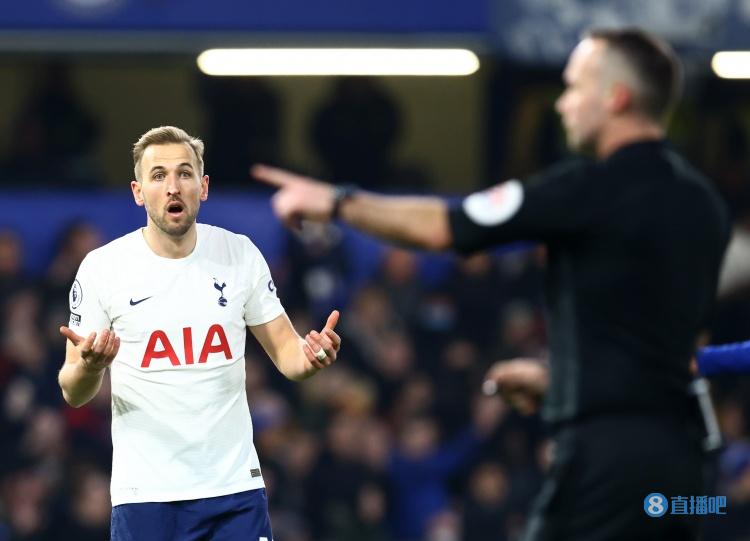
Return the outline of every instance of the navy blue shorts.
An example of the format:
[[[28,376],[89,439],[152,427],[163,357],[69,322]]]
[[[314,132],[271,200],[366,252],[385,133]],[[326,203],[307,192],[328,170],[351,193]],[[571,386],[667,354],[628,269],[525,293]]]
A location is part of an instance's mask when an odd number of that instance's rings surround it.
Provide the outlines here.
[[[272,535],[265,489],[257,489],[230,495],[193,500],[158,503],[136,503],[118,505],[112,508],[111,541],[272,541]]]

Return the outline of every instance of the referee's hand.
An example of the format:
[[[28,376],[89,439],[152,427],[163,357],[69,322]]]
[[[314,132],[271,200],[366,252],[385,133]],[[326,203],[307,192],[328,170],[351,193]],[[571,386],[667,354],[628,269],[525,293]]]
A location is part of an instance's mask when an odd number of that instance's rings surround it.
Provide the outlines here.
[[[278,189],[272,198],[272,207],[276,215],[289,227],[299,230],[300,220],[305,219],[314,221],[325,222],[330,221],[334,206],[334,187],[330,184],[311,177],[296,174],[287,170],[260,164],[251,167],[251,175],[258,180]]]
[[[549,371],[547,366],[537,359],[525,358],[517,358],[512,360],[496,362],[487,373],[483,386],[484,393],[488,395],[498,394],[512,407],[526,416],[537,412],[541,403],[542,396],[546,391],[549,381]]]

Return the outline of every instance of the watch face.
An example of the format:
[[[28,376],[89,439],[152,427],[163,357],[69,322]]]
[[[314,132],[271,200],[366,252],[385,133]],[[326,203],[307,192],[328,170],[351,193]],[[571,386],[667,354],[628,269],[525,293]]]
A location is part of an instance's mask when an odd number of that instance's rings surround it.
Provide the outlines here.
[[[359,187],[352,184],[334,185],[334,191],[333,208],[331,214],[331,218],[335,219],[339,216],[340,208],[342,203],[353,196],[359,189]]]

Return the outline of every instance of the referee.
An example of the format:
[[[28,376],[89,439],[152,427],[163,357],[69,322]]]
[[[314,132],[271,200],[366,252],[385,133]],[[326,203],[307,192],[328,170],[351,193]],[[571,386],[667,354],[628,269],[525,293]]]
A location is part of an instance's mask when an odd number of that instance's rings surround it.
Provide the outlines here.
[[[487,380],[521,409],[531,411],[543,394],[542,416],[552,427],[557,448],[552,467],[532,512],[523,541],[661,541],[698,539],[699,525],[693,516],[668,514],[652,519],[643,509],[646,496],[657,491],[667,498],[707,495],[704,480],[703,428],[695,398],[690,393],[689,363],[697,336],[711,312],[720,264],[729,236],[729,217],[712,184],[676,153],[665,139],[666,120],[680,92],[681,69],[670,46],[641,30],[625,29],[590,31],[575,48],[564,71],[565,90],[556,102],[571,149],[593,153],[594,158],[563,163],[523,181],[511,180],[469,196],[453,207],[438,197],[390,197],[332,185],[266,166],[255,166],[253,176],[279,188],[272,201],[277,215],[290,225],[302,218],[317,220],[339,219],[381,238],[421,248],[469,253],[516,240],[534,240],[546,244],[549,258],[545,284],[551,357],[548,364],[524,358],[494,365]]]

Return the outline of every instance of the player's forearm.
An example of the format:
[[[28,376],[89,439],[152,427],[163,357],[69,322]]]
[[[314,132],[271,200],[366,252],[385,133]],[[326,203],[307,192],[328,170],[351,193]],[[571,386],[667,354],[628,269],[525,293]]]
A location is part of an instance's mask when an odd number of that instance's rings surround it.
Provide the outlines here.
[[[275,363],[279,371],[287,378],[294,381],[301,381],[307,379],[318,371],[318,369],[310,365],[307,359],[303,349],[305,341],[299,336],[297,343],[290,343],[284,348]]]
[[[82,362],[66,362],[60,372],[58,377],[58,381],[61,388],[65,401],[70,405],[77,408],[84,405],[94,398],[101,388],[103,378],[105,370],[93,371],[88,370],[84,367]]]
[[[448,204],[438,197],[400,196],[387,196],[361,191],[345,201],[341,206],[339,215],[341,219],[359,229],[377,237],[411,247],[436,251],[448,249],[452,242],[448,216]]]

